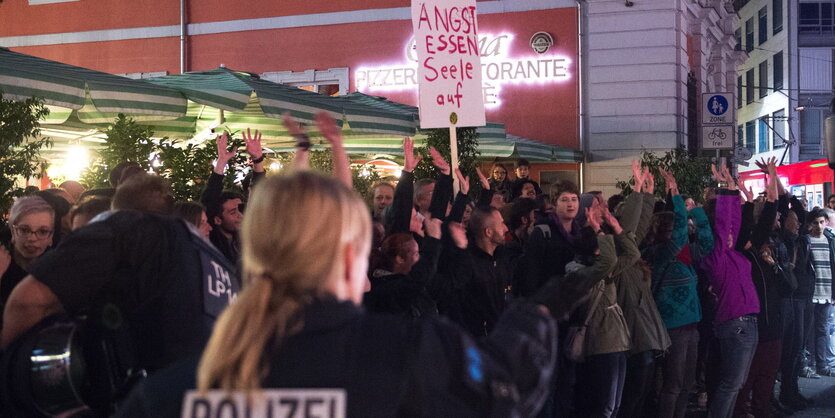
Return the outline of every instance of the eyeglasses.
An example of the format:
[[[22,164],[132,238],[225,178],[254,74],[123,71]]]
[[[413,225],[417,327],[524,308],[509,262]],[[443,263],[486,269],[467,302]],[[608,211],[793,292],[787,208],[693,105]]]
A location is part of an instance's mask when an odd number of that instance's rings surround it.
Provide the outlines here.
[[[20,235],[24,237],[34,236],[39,239],[44,239],[50,237],[54,230],[49,229],[43,229],[33,230],[26,226],[13,226],[13,229]]]

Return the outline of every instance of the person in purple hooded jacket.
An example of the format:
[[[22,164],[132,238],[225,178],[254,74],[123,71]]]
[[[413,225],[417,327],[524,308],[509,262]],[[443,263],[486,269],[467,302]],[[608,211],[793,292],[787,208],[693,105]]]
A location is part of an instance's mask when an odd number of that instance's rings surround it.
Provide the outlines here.
[[[733,178],[724,166],[721,174],[712,166],[714,175],[719,182],[727,182],[727,188],[721,188],[716,191],[715,210],[711,211],[714,201],[708,202],[708,213],[713,225],[714,237],[714,250],[702,260],[702,268],[707,274],[712,288],[717,298],[714,325],[714,331],[720,346],[720,371],[719,382],[709,397],[708,416],[718,418],[731,418],[739,391],[746,379],[758,340],[757,318],[760,311],[759,299],[752,278],[750,261],[741,253],[735,249],[741,222],[741,206],[739,193]]]

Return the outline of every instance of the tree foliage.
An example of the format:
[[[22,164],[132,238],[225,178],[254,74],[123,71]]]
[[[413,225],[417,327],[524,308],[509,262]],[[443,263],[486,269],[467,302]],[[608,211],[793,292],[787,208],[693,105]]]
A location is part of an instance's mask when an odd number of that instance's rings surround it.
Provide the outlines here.
[[[150,170],[149,156],[155,152],[157,147],[151,139],[154,130],[150,127],[139,125],[132,119],[120,113],[115,120],[104,132],[106,136],[104,147],[97,151],[98,157],[82,175],[81,182],[88,189],[111,187],[108,180],[108,175],[113,168],[123,162],[135,162],[146,171]]]
[[[39,121],[49,114],[49,110],[44,106],[42,100],[37,98],[32,98],[22,101],[8,100],[0,97],[0,214],[8,212],[15,198],[23,195],[23,188],[17,186],[17,180],[35,177],[40,178],[42,172],[45,167],[40,158],[40,150],[45,147],[51,147],[52,141],[48,138],[40,138],[40,126]]]
[[[449,130],[445,128],[425,130],[426,137],[426,146],[417,148],[421,158],[413,173],[416,180],[424,178],[429,178],[436,179],[439,173],[432,163],[431,157],[429,154],[429,147],[435,147],[447,161],[451,161],[450,141]],[[478,141],[479,135],[475,128],[457,128],[456,133],[459,158],[459,167],[465,176],[470,176],[471,179],[478,179],[475,170],[480,153],[478,150]]]
[[[688,195],[698,203],[702,203],[702,193],[705,187],[710,186],[712,174],[710,169],[711,161],[709,157],[692,157],[685,148],[681,146],[675,149],[668,151],[662,156],[657,155],[647,150],[642,151],[640,163],[642,167],[648,167],[650,171],[655,177],[655,195],[665,199],[665,182],[659,171],[659,167],[670,171],[675,178],[680,193]],[[621,190],[623,195],[628,195],[632,191],[631,187],[635,181],[631,178],[627,180],[619,180],[615,185]]]

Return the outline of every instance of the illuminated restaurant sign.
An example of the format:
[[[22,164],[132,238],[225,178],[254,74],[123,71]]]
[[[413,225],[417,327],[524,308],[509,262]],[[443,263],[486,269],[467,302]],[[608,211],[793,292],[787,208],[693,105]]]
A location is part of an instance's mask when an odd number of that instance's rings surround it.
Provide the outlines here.
[[[568,57],[556,54],[532,55],[528,57],[510,57],[509,51],[514,35],[504,33],[498,35],[480,34],[478,45],[481,60],[482,84],[485,106],[495,108],[501,105],[500,93],[503,86],[509,84],[540,84],[565,81],[570,79],[569,67],[572,62]],[[415,40],[411,38],[405,49],[406,62],[390,65],[360,66],[354,73],[356,91],[366,92],[404,90],[416,90],[418,86],[417,74],[418,68]]]

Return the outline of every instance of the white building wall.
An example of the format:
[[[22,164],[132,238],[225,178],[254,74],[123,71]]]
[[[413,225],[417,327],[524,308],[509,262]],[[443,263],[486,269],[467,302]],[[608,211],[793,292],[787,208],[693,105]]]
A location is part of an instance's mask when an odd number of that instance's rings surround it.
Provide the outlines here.
[[[745,138],[745,143],[752,141],[754,155],[748,162],[737,166],[740,172],[759,169],[751,162],[763,158],[777,157],[778,161],[782,159],[786,149],[779,137],[775,138],[774,131],[766,126],[767,144],[766,148],[761,148],[758,141],[762,125],[758,122],[760,118],[764,118],[772,128],[779,124],[783,124],[786,139],[790,139],[790,132],[788,128],[788,120],[777,120],[770,117],[776,112],[782,109],[788,119],[792,110],[790,105],[789,92],[790,62],[792,55],[788,47],[789,27],[787,13],[791,0],[783,0],[782,15],[783,29],[774,35],[774,12],[772,0],[751,0],[738,11],[739,23],[742,33],[743,50],[748,48],[745,32],[745,22],[752,18],[754,23],[754,37],[753,48],[748,53],[748,57],[738,68],[738,75],[742,77],[742,91],[743,105],[737,112],[737,124],[742,126],[745,135],[745,124],[750,121],[754,122],[754,138]],[[775,85],[774,74],[774,54],[782,50],[782,89],[778,91],[773,89]],[[767,41],[760,43],[759,11],[764,8],[767,12]],[[748,103],[746,97],[747,85],[746,74],[750,69],[754,69],[754,102]],[[760,66],[761,62],[766,62],[767,86],[766,97],[760,97]],[[786,164],[791,162],[791,157],[787,154],[784,160]],[[738,143],[743,144],[743,138],[737,138]]]
[[[631,8],[622,0],[587,0],[581,13],[584,29],[583,46],[585,67],[583,87],[584,116],[583,121],[584,150],[588,159],[583,174],[583,190],[601,190],[607,194],[617,192],[615,181],[629,178],[631,160],[638,157],[643,149],[662,153],[687,143],[687,74],[692,71],[699,77],[711,78],[709,83],[700,79],[700,92],[708,85],[721,88],[735,88],[734,64],[724,65],[722,53],[715,54],[716,44],[723,44],[732,49],[733,25],[727,24],[728,12],[724,5],[729,2],[718,0],[645,0],[630,2]],[[697,60],[692,69],[688,58],[688,34]]]

